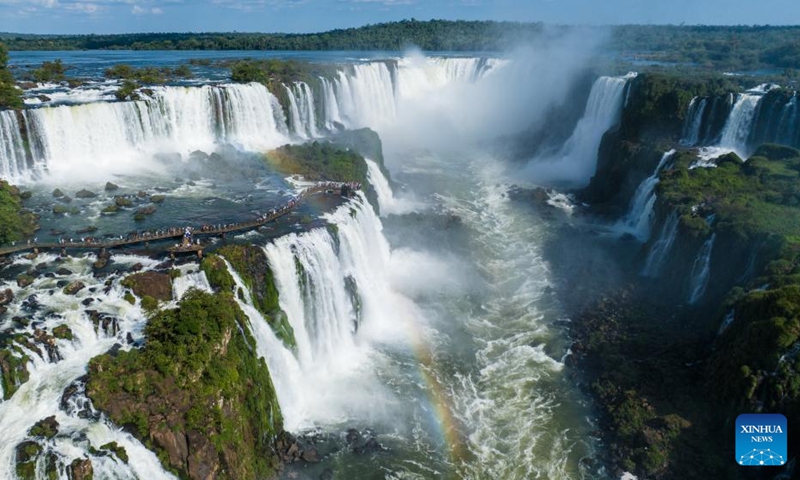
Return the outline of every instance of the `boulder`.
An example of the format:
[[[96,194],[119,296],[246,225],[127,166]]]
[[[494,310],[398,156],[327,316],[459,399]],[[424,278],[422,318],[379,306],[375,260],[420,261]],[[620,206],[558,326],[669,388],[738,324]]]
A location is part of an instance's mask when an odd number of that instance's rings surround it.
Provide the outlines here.
[[[115,213],[119,210],[119,206],[115,204],[106,207],[101,210],[102,215],[103,214],[111,214]]]
[[[157,195],[153,195],[150,197],[150,201],[157,204],[161,203],[165,200],[166,196],[162,194],[155,194]]]
[[[75,197],[77,198],[84,199],[93,198],[97,197],[97,194],[91,191],[84,189],[81,190],[77,192],[76,191]]]
[[[156,209],[155,205],[148,205],[141,208],[137,209],[136,214],[146,215],[150,215],[154,213]]]
[[[150,271],[147,272],[135,273],[123,280],[122,284],[132,290],[134,294],[141,298],[148,296],[161,301],[168,301],[172,299],[172,282],[169,274]]]
[[[58,188],[54,190],[52,194],[54,198],[59,198],[64,197],[65,194]]]
[[[85,285],[81,282],[76,280],[72,282],[63,289],[63,293],[67,295],[75,295],[81,290],[85,288]]]
[[[119,189],[119,186],[111,182],[107,182],[105,186],[105,191],[114,191]]]
[[[34,278],[30,276],[25,274],[22,274],[17,277],[16,281],[19,288],[24,288],[32,284],[34,280]]]
[[[58,433],[59,424],[53,415],[37,422],[30,430],[29,434],[34,437],[52,438]]]
[[[7,289],[3,291],[0,291],[0,306],[6,305],[13,301],[14,297],[13,293],[11,289]]]
[[[70,478],[73,480],[91,480],[93,477],[93,469],[91,461],[88,459],[76,459],[69,465],[69,470],[71,474]]]
[[[121,196],[115,196],[114,199],[115,205],[118,207],[131,207],[134,203],[129,199],[125,197]]]
[[[61,276],[68,276],[73,274],[73,272],[67,268],[61,267],[54,272],[58,275]]]

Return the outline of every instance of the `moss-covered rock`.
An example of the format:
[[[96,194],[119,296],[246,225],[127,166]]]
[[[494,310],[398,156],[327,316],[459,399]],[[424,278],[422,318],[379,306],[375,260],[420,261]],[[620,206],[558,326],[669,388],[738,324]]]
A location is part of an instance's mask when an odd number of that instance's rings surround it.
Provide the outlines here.
[[[22,199],[20,195],[19,189],[0,179],[0,245],[21,240],[26,237],[32,235],[36,228],[36,218],[33,214],[22,207]]]
[[[56,420],[54,415],[41,420],[34,425],[29,431],[29,435],[35,437],[53,438],[58,432],[59,424]]]
[[[19,386],[28,381],[29,377],[29,373],[27,369],[28,357],[22,353],[17,356],[13,355],[11,350],[5,345],[4,349],[0,350],[0,381],[2,381],[4,399],[10,399],[17,390]]]
[[[169,274],[157,272],[150,271],[131,274],[122,281],[122,285],[132,290],[135,295],[141,298],[148,296],[159,301],[168,301],[172,299],[172,280]]]
[[[273,274],[263,249],[248,245],[229,245],[220,249],[218,253],[227,260],[236,271],[251,293],[254,306],[258,309],[269,323],[276,335],[290,348],[295,348],[296,342],[293,330],[285,313],[281,308],[279,302],[279,295]]]
[[[255,342],[250,333],[246,316],[238,307],[230,292],[211,294],[193,290],[184,296],[177,309],[158,312],[152,316],[145,329],[144,349],[121,352],[116,356],[104,355],[90,361],[87,393],[96,407],[106,412],[112,421],[127,428],[138,438],[155,451],[166,468],[184,478],[230,478],[272,478],[279,463],[275,450],[275,441],[283,433],[282,419],[273,385],[265,361],[256,356],[251,347]]]

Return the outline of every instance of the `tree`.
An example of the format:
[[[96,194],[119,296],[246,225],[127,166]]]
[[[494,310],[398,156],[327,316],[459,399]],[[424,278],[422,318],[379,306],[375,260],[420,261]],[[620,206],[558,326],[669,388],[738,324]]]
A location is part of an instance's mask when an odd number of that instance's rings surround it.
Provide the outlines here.
[[[20,93],[15,84],[14,78],[7,66],[8,58],[8,53],[4,44],[0,42],[0,109],[17,108],[21,108],[23,104]]]

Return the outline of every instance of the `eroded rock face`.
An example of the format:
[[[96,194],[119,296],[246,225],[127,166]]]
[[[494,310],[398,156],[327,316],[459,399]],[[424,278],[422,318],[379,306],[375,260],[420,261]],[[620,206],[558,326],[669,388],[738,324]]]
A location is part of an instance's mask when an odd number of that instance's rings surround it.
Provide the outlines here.
[[[183,478],[208,480],[242,478],[273,478],[281,461],[274,444],[283,431],[281,414],[266,364],[249,347],[252,337],[247,328],[247,320],[230,293],[210,294],[192,290],[180,301],[179,308],[155,312],[147,323],[143,348],[126,351],[116,348],[90,361],[86,391],[94,406],[116,423],[132,432],[137,438],[152,445],[163,463]],[[189,350],[175,347],[192,344]]]
[[[11,289],[7,289],[4,291],[0,291],[0,306],[6,305],[13,301],[14,297],[13,293]]]
[[[88,459],[76,459],[70,464],[69,469],[71,476],[72,480],[93,480],[93,467],[91,461]]]
[[[138,297],[143,298],[149,296],[157,300],[164,301],[168,301],[172,299],[172,281],[168,274],[150,271],[133,274],[129,276],[123,281],[123,285],[131,289]]]

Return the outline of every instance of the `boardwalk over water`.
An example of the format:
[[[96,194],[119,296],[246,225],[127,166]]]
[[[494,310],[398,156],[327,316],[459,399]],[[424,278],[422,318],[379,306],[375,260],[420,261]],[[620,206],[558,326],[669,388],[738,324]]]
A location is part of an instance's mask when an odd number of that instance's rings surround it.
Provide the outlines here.
[[[0,256],[29,251],[37,253],[41,250],[60,249],[64,253],[68,250],[104,250],[171,239],[182,239],[187,228],[190,228],[194,236],[223,236],[228,233],[238,233],[256,229],[283,216],[287,215],[300,205],[302,201],[310,196],[329,191],[347,195],[351,192],[360,189],[359,183],[320,182],[305,189],[285,203],[269,210],[254,220],[246,222],[217,225],[189,226],[176,226],[168,228],[145,232],[120,238],[108,240],[88,238],[80,242],[47,242],[41,243],[33,242],[16,245],[0,247]],[[184,252],[201,251],[201,246],[189,246],[169,249],[174,252]]]

